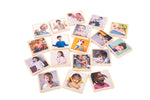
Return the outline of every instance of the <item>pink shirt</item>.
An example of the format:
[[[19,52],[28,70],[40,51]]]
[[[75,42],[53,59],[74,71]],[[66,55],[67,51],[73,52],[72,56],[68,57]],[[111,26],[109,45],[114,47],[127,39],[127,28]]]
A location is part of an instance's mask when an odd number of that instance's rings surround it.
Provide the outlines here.
[[[104,84],[103,86],[96,84],[94,86],[95,89],[101,89],[99,88],[109,87],[109,84],[105,83]]]

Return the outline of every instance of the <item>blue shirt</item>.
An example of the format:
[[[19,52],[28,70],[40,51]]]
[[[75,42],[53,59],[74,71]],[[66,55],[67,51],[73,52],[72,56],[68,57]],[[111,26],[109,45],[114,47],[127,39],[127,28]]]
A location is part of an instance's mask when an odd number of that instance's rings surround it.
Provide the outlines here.
[[[35,36],[43,35],[50,34],[49,32],[44,32],[41,30],[40,29],[40,34],[35,34]]]
[[[114,30],[113,29],[110,33],[119,35],[123,35],[123,36],[125,35],[120,32],[118,32]]]
[[[64,47],[69,45],[64,42],[66,41],[58,41],[57,40],[56,45],[52,45],[59,48]]]

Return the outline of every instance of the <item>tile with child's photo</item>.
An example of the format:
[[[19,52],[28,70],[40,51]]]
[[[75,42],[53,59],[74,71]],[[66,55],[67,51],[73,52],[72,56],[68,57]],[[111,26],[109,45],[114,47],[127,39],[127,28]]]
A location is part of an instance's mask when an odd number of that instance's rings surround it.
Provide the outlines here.
[[[71,65],[70,60],[70,53],[69,49],[62,49],[64,50],[59,50],[51,51],[51,66],[55,67],[59,67],[70,66]]]
[[[90,82],[91,80],[92,87],[95,92],[102,90],[104,90],[114,88],[114,85],[111,77],[108,71],[109,70],[103,70],[101,71],[93,72],[89,74]]]
[[[58,74],[56,70],[52,71],[39,74],[38,76],[39,84],[40,92],[43,92],[51,90],[56,89],[61,87],[59,78]]]
[[[50,26],[52,30],[53,33],[58,33],[70,30],[69,25],[66,19],[67,18],[61,18],[59,19],[51,20],[50,22]]]
[[[91,56],[88,54],[73,54],[73,70],[82,71],[90,71],[91,69]]]
[[[125,54],[131,51],[133,49],[126,43],[125,42],[125,41],[121,39],[117,39],[117,40],[112,42],[107,45],[108,47],[111,51],[116,57],[120,57]]]
[[[98,32],[91,37],[91,41],[97,45],[102,48],[103,47],[105,46],[113,40],[111,39],[113,39],[111,35],[109,35],[103,31],[101,30],[98,31]]]
[[[86,53],[87,52],[90,45],[90,40],[88,39],[76,37],[73,39],[72,45],[70,49],[71,51],[81,53]]]
[[[51,37],[52,39],[51,38],[52,42],[52,49],[64,49],[69,48],[69,35],[67,34],[63,34],[61,35],[54,35]]]
[[[92,49],[92,65],[111,65],[111,60],[110,53],[108,49]]]
[[[75,36],[85,38],[89,38],[90,34],[92,30],[92,28],[88,25],[77,24],[75,27],[74,31],[72,35],[73,36]]]
[[[110,33],[112,36],[116,36],[122,38],[126,38],[127,37],[128,29],[128,24],[119,23],[115,22],[112,22],[111,25]]]
[[[38,23],[40,24],[36,24],[32,25],[34,36],[36,38],[44,37],[52,35],[52,33],[50,27],[48,23]]]
[[[107,22],[107,17],[100,16],[96,15],[92,15],[91,20],[90,18],[89,24],[92,28],[99,29],[103,30],[104,29]]]
[[[44,70],[45,68],[46,70],[49,66],[49,64],[43,54],[39,54],[37,55],[32,57],[25,60],[25,62],[30,71],[32,75],[34,75]]]
[[[46,38],[39,38],[28,42],[30,49],[32,53],[32,55],[34,55],[45,52],[50,50],[48,45],[45,39]]]
[[[87,79],[88,76],[86,74],[78,72],[71,70],[69,70],[65,79],[63,86],[64,88],[68,89],[81,93],[83,92]]]
[[[69,23],[69,25],[73,25],[86,23],[85,22],[85,18],[84,20],[83,12],[81,11],[74,11],[76,12],[68,13],[67,16]]]

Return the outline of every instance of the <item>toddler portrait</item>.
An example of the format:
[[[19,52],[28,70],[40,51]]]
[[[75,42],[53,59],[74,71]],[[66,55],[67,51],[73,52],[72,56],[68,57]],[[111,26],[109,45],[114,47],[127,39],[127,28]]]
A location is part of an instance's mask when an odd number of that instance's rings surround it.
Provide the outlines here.
[[[91,27],[90,26],[80,25],[82,24],[77,24],[73,33],[74,36],[78,36],[87,38],[91,31]]]
[[[60,86],[59,79],[57,73],[57,71],[50,71],[52,72],[48,72],[40,74],[39,75],[39,79],[40,91],[42,92],[53,89],[54,88],[58,88]]]
[[[42,37],[49,35],[50,35],[50,29],[49,24],[45,23],[41,23],[43,24],[37,24],[33,25],[34,36],[36,37],[39,36],[44,36]]]
[[[52,36],[52,47],[55,48],[68,48],[69,46],[69,36],[67,35],[59,35],[55,36]]]
[[[90,55],[84,55],[74,54],[73,57],[73,69],[78,69],[76,70],[80,69],[84,69],[82,70],[86,69],[89,70],[87,69],[91,69],[91,68],[90,64],[91,66],[90,59]]]
[[[99,31],[94,35],[91,37],[91,40],[96,44],[101,47],[105,46],[106,44],[112,40],[112,37],[103,31],[101,30]]]
[[[90,74],[90,77],[94,91],[105,89],[113,88],[114,86],[112,80],[108,71],[106,70],[101,71],[95,72]]]
[[[92,64],[96,65],[97,64],[104,65],[105,64],[106,65],[111,64],[110,59],[110,57],[109,50],[103,49],[105,50],[101,49],[102,50],[98,49],[100,50],[96,49],[93,49],[92,51],[92,55],[93,59],[92,60]]]
[[[33,56],[33,57],[26,60],[25,61],[26,64],[30,70],[33,75],[37,74],[39,71],[49,66],[48,62],[46,60],[42,54],[38,54],[40,55]]]
[[[87,80],[87,75],[85,74],[70,70],[69,71],[66,78],[64,83],[64,87],[78,92],[83,92],[84,87]]]

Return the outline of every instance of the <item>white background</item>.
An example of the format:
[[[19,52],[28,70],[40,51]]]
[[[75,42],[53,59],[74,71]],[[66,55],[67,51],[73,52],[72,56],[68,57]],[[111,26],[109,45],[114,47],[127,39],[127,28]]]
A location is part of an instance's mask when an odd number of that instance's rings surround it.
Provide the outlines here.
[[[149,93],[150,89],[150,74],[149,57],[150,55],[149,50],[150,30],[149,32],[150,23],[150,19],[149,10],[150,8],[148,0],[123,0],[125,1],[117,0],[54,0],[16,0],[6,0],[4,1],[0,1],[0,30],[1,37],[0,42],[1,44],[0,49],[1,53],[0,58],[1,65],[0,74],[0,99],[10,100],[11,99],[19,100],[22,99],[38,100],[55,99],[70,99],[74,100],[81,99],[89,99],[96,100],[94,99],[109,100],[113,99],[118,100],[137,99],[148,100],[150,99]],[[31,57],[31,53],[26,42],[33,39],[32,25],[41,22],[46,22],[55,19],[65,17],[68,12],[76,11],[77,10],[82,10],[85,16],[86,21],[89,20],[92,14],[100,15],[108,17],[108,21],[105,28],[105,32],[109,32],[111,21],[129,24],[129,29],[128,36],[125,40],[133,49],[133,51],[122,57],[118,59],[112,54],[112,66],[109,67],[105,66],[99,67],[101,66],[93,67],[91,71],[95,71],[104,69],[108,69],[112,77],[113,81],[115,85],[115,88],[94,93],[91,86],[89,79],[88,80],[84,90],[83,95],[63,88],[43,93],[40,93],[39,90],[37,76],[32,76],[25,65],[24,60]],[[57,68],[60,78],[62,84],[66,76],[68,69],[71,69],[71,67],[65,67],[61,68]],[[50,62],[50,52],[44,54]],[[68,34],[72,34],[74,26],[71,31],[65,32]],[[92,44],[92,48],[98,48],[96,45]],[[54,70],[54,68],[50,68],[46,71]],[[45,39],[50,42],[49,38]]]

